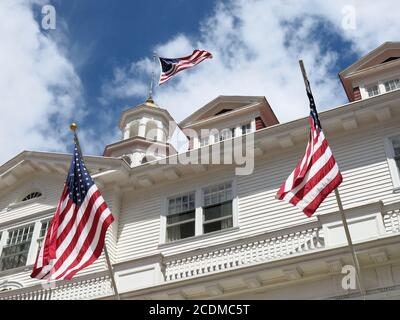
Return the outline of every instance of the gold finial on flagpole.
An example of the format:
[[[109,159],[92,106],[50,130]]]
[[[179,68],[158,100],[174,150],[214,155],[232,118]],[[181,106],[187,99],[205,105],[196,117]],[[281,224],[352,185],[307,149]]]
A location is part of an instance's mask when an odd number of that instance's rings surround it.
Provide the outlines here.
[[[75,132],[76,131],[78,127],[76,123],[74,122],[70,124],[70,129]]]

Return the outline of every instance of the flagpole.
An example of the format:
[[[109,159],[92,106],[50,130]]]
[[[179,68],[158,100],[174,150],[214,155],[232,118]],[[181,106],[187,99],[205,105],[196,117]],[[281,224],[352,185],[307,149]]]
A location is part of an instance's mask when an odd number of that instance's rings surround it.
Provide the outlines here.
[[[344,211],[338,188],[333,191],[335,191],[335,195],[342,221],[346,236],[347,242],[351,252],[352,256],[353,263],[356,270],[356,275],[359,286],[360,294],[365,298],[366,293],[364,285],[362,279],[360,265],[353,244],[346,217]],[[299,63],[305,85],[307,90],[311,93],[311,89],[305,69],[304,65],[303,60],[299,60]]]
[[[152,69],[150,82],[148,98],[146,99],[148,100],[152,102],[153,102],[153,97],[154,86],[155,78],[155,74],[156,56],[157,58],[156,52],[153,52],[153,58]]]
[[[356,269],[356,274],[359,286],[360,291],[363,297],[365,297],[366,293],[362,279],[360,267],[358,259],[354,248],[349,229],[346,217],[344,211],[338,188],[337,188],[333,191],[335,191],[335,195],[344,228],[348,244],[352,254],[352,258],[354,265]]]
[[[104,243],[104,252],[108,269],[110,278],[112,283],[112,285],[116,300],[120,300],[120,298],[118,290],[116,284],[115,277],[108,251],[106,241]],[[83,160],[83,155],[80,146],[78,137],[76,131],[78,127],[76,123],[71,123],[70,128],[73,131],[74,135],[74,141],[77,147],[79,153]]]

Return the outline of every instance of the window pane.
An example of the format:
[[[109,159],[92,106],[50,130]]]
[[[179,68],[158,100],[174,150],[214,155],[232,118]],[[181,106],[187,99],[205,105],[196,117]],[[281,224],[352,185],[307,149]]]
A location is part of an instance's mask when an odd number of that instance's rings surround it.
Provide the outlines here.
[[[179,225],[168,227],[167,228],[167,241],[169,242],[194,236],[195,234],[195,223],[193,220],[192,222],[184,223]]]
[[[172,215],[168,215],[167,218],[167,223],[168,225],[183,221],[193,219],[195,218],[195,211],[187,211],[189,212]]]
[[[169,199],[168,210],[168,215],[171,215],[180,213],[185,212],[189,210],[191,210],[195,208],[195,198],[194,193],[190,193],[185,195],[171,199]]]
[[[229,219],[226,219],[218,221],[205,224],[204,223],[203,230],[204,228],[204,233],[208,233],[217,231],[232,227],[232,218],[227,218]]]
[[[243,135],[251,132],[251,124],[249,123],[250,124],[243,125],[242,128],[242,133]]]
[[[368,95],[370,97],[376,96],[376,95],[380,94],[379,87],[377,85],[373,85],[375,86],[372,86],[367,89]]]
[[[5,270],[19,267],[25,265],[27,257],[31,242],[33,231],[34,226],[32,225],[26,227],[9,231],[9,235],[6,246],[3,248],[2,253],[0,260],[0,270]]]
[[[392,140],[393,147],[395,156],[400,156],[400,137],[397,137]]]
[[[202,147],[208,145],[209,141],[209,137],[202,137],[200,140],[200,146]]]
[[[210,187],[204,189],[204,205],[206,206],[219,203],[233,199],[232,198],[232,187],[231,183],[224,183],[226,184],[221,184],[216,186]]]
[[[210,207],[204,208],[204,221],[212,220],[226,216],[231,216],[232,214],[232,202],[230,201],[222,204],[214,205]]]
[[[47,222],[42,222],[41,226],[40,235],[39,233],[39,238],[43,238],[45,235],[49,226],[50,222],[51,221],[45,221]]]
[[[385,82],[385,88],[387,92],[392,91],[396,89],[399,89],[400,87],[400,80],[398,79],[394,79],[396,80],[392,80]]]

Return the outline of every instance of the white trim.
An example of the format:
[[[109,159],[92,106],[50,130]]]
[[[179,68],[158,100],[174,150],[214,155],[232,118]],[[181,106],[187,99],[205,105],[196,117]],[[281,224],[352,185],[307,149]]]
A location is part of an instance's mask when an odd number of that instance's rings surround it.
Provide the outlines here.
[[[392,141],[395,138],[400,137],[400,132],[399,134],[386,137],[384,142],[386,155],[390,173],[392,179],[393,187],[393,188],[395,192],[400,189],[400,175],[399,170],[397,167],[394,157],[394,151]]]
[[[202,190],[198,188],[195,192],[195,236],[199,236],[203,234],[202,226],[203,224],[203,207]]]
[[[6,242],[8,238],[9,234],[8,235],[8,231],[7,229],[5,230],[1,230],[0,233],[1,231],[0,244],[0,259],[2,255],[2,253],[3,248],[6,244]],[[0,271],[1,273],[1,269]]]
[[[230,178],[228,179],[224,179],[220,181],[207,184],[197,188],[193,190],[183,192],[165,197],[161,202],[160,229],[159,246],[170,245],[177,244],[184,240],[189,239],[197,239],[198,237],[202,237],[206,235],[215,234],[225,231],[225,229],[216,231],[211,233],[204,234],[203,229],[203,218],[204,196],[204,189],[217,185],[227,183],[231,183],[232,189],[232,227],[227,229],[238,229],[238,207],[237,184],[237,178]],[[169,199],[175,198],[184,195],[190,194],[191,193],[195,193],[195,236],[169,242],[167,241],[166,228],[167,227],[166,218],[168,214],[168,203]]]
[[[36,259],[38,250],[39,250],[38,241],[42,223],[41,222],[40,220],[35,222],[30,246],[27,257],[27,265],[34,264]]]

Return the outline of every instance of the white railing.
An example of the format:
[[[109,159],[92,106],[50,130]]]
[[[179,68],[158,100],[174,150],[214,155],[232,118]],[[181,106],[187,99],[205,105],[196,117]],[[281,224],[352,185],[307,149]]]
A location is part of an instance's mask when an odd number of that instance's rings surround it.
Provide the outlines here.
[[[289,256],[295,254],[299,254],[325,247],[321,226],[316,226],[295,232],[271,237],[267,233],[266,235],[243,239],[232,244],[208,249],[202,249],[187,256],[177,255],[165,258],[164,262],[165,266],[165,281],[179,280],[215,272],[219,272],[274,260]]]
[[[396,204],[398,205],[387,206],[384,211],[383,214],[383,219],[385,227],[387,233],[396,233],[400,232],[400,210],[399,206],[400,204]]]
[[[113,293],[110,280],[108,275],[103,273],[97,273],[95,277],[86,276],[85,279],[78,279],[72,282],[63,282],[54,288],[45,288],[41,285],[37,285],[29,287],[3,292],[0,293],[0,300],[84,300],[100,298],[111,295]]]

